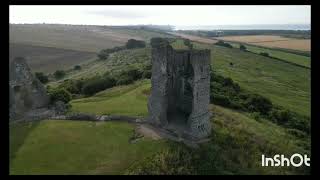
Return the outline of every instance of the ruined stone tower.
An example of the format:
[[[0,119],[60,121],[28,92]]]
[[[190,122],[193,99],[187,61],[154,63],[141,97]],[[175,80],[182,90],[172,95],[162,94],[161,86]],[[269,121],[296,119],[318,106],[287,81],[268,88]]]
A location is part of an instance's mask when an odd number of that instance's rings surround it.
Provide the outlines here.
[[[24,115],[23,114],[33,109],[41,108],[47,106],[49,102],[49,98],[47,94],[46,95],[46,90],[42,83],[36,78],[35,78],[26,62],[24,58],[19,57],[12,60],[9,66],[9,113],[10,119],[14,119]]]
[[[151,39],[152,53],[152,62],[151,95],[148,102],[149,120],[152,123],[165,128],[174,130],[185,136],[197,139],[203,138],[209,135],[211,130],[210,121],[209,103],[210,97],[209,91],[210,89],[210,75],[209,71],[210,63],[210,50],[174,50],[165,39],[157,38]]]

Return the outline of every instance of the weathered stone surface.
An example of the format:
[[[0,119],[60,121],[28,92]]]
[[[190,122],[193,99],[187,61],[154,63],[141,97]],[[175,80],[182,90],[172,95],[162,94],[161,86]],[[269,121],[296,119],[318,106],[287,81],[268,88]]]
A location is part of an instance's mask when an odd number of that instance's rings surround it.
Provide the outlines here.
[[[158,38],[151,39],[152,51],[152,73],[151,82],[152,86],[148,104],[149,117],[149,121],[154,124],[162,127],[166,127],[170,129],[174,128],[181,132],[186,134],[191,137],[200,139],[208,136],[211,131],[209,107],[210,93],[209,95],[210,85],[210,50],[174,50],[165,39]]]
[[[16,58],[11,61],[9,68],[9,103],[10,119],[15,119],[24,116],[26,112],[28,112],[35,109],[47,107],[49,103],[49,98],[46,93],[46,89],[39,80],[35,78],[26,62],[25,58]]]

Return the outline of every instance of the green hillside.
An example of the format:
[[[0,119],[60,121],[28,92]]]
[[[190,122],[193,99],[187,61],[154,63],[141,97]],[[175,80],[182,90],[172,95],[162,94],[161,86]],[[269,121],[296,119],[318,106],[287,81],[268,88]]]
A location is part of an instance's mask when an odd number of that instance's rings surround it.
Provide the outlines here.
[[[233,111],[213,104],[212,110],[215,115],[212,121],[214,127],[210,142],[203,144],[198,150],[193,150],[178,143],[160,140],[143,139],[134,144],[127,143],[133,134],[134,125],[118,122],[100,122],[102,123],[53,120],[21,124],[10,125],[10,174],[144,174],[171,174],[187,174],[191,173],[200,174],[302,174],[309,173],[309,169],[301,168],[282,168],[260,167],[261,154],[271,155],[278,153],[290,155],[294,153],[310,153],[309,140],[296,138],[285,129],[265,120],[257,121],[252,118],[250,114]],[[138,116],[146,114],[147,93],[150,86],[150,80],[143,80],[131,85],[112,88],[99,93],[92,97],[84,98],[72,101],[72,111],[105,114],[133,115]]]

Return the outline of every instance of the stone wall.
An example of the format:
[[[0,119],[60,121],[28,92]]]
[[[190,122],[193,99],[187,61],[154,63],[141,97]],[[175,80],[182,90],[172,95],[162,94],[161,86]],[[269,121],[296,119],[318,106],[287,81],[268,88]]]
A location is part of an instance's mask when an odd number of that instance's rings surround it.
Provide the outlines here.
[[[149,121],[160,126],[165,127],[172,123],[178,119],[182,119],[175,123],[179,126],[186,126],[185,131],[194,138],[202,138],[208,136],[211,130],[209,108],[210,92],[210,74],[209,70],[210,64],[210,50],[174,50],[165,39],[158,38],[154,38],[151,40],[152,50],[152,62],[151,93],[148,104],[149,116]],[[169,116],[169,114],[180,114],[177,116]]]

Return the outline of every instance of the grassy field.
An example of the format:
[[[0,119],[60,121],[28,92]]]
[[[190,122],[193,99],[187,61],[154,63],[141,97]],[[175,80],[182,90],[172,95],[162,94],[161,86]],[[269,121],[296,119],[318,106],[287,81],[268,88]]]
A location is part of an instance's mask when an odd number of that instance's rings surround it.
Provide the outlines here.
[[[246,36],[230,36],[215,38],[218,39],[228,41],[242,42],[245,43],[257,45],[261,46],[272,47],[288,49],[300,50],[305,51],[311,51],[311,40],[309,39],[301,39],[287,38],[279,36],[267,35],[250,35]]]
[[[176,148],[181,145],[158,140],[143,139],[132,145],[128,141],[133,134],[134,125],[117,122],[105,122],[100,123],[52,120],[47,121],[10,125],[10,174],[109,174],[136,173],[141,167],[156,168],[159,173],[170,167],[170,161],[165,156],[157,161],[157,154],[167,153],[169,148]],[[195,173],[200,174],[308,174],[310,169],[300,168],[282,168],[260,167],[261,153],[271,156],[275,153],[290,155],[294,153],[310,153],[310,143],[308,139],[299,139],[290,134],[283,128],[264,120],[257,121],[252,118],[250,114],[242,113],[227,109],[219,106],[213,105],[211,109],[215,115],[212,121],[214,129],[212,136],[212,140],[202,145],[197,153],[199,157],[196,162],[201,165]],[[92,97],[72,101],[72,111],[105,114],[110,113],[124,115],[146,116],[147,95],[146,90],[150,88],[150,80],[144,80],[131,85],[116,87],[99,93]],[[157,164],[149,166],[150,161]],[[182,161],[179,157],[176,161]]]
[[[19,124],[10,127],[10,174],[122,174],[124,170],[128,168],[131,164],[145,157],[149,156],[165,147],[165,143],[161,140],[158,141],[145,138],[134,144],[129,143],[129,139],[134,135],[134,126],[130,124],[118,122],[98,123],[91,122],[63,121],[46,120],[44,121],[31,123]]]
[[[71,68],[75,65],[87,62],[96,57],[96,53],[80,51],[72,50],[57,48],[46,47],[21,44],[9,43],[9,61],[16,57],[25,57],[32,71],[35,72],[53,73],[56,70],[65,70]]]
[[[194,43],[194,48],[203,49],[211,49],[211,60],[214,70],[218,73],[222,74],[223,76],[230,77],[242,87],[251,92],[260,94],[271,99],[273,103],[287,108],[303,115],[310,117],[311,105],[310,101],[311,99],[310,85],[311,83],[310,70],[305,68],[299,67],[283,62],[259,55],[241,51],[235,48],[229,48],[201,43]],[[177,41],[172,45],[176,48],[179,48],[183,42],[181,41]],[[230,63],[234,63],[231,67]]]
[[[258,53],[258,54],[262,52],[268,53],[270,56],[284,60],[288,62],[296,64],[310,68],[311,66],[311,59],[310,57],[296,54],[282,51],[281,50],[277,50],[265,48],[254,46],[249,45],[245,45],[248,51],[256,53]],[[236,48],[239,48],[240,43],[231,43],[232,46]]]

